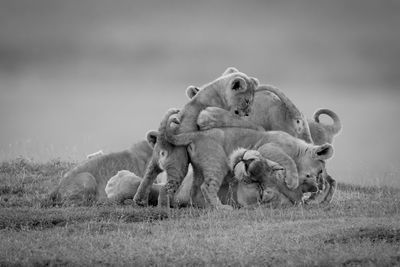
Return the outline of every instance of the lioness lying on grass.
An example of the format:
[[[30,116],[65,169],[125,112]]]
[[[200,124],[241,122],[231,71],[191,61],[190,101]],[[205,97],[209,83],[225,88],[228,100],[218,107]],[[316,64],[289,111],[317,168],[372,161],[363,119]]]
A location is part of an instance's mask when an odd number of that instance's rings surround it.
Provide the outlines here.
[[[299,183],[299,178],[315,178],[323,171],[324,161],[333,156],[333,148],[330,144],[326,144],[319,146],[309,144],[284,132],[276,131],[265,132],[244,128],[224,128],[212,129],[204,131],[176,134],[171,126],[175,121],[174,113],[178,113],[178,110],[171,110],[165,115],[166,126],[165,133],[168,141],[177,146],[187,146],[188,151],[194,172],[194,179],[192,191],[192,198],[194,198],[200,189],[208,205],[215,208],[229,208],[229,206],[222,204],[217,195],[224,178],[229,174],[229,167],[227,161],[227,156],[235,150],[240,147],[259,151],[262,156],[278,163],[284,167],[286,171],[285,182],[289,189],[296,189]],[[288,195],[286,196],[292,201],[296,201]]]
[[[101,155],[96,156],[83,162],[66,173],[61,180],[59,184],[50,194],[50,199],[53,203],[66,204],[82,204],[107,198],[104,190],[108,180],[120,170],[128,170],[142,177],[151,157],[152,148],[147,141],[142,141],[133,145],[130,149],[119,152]]]

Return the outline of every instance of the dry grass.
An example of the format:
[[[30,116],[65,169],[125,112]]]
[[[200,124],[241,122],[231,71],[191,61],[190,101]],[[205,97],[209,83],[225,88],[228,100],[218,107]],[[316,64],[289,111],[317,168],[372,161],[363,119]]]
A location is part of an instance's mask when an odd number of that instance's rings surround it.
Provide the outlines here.
[[[155,208],[136,209],[129,206],[98,205],[90,207],[40,208],[40,204],[51,186],[55,185],[64,171],[71,167],[71,163],[54,161],[42,164],[21,159],[0,164],[0,248],[0,265],[86,265],[210,265],[325,266],[379,266],[400,264],[400,189],[365,187],[341,184],[332,204],[325,206],[312,205],[280,209],[261,207],[254,210],[236,210],[232,212],[220,212],[190,208],[166,211]]]

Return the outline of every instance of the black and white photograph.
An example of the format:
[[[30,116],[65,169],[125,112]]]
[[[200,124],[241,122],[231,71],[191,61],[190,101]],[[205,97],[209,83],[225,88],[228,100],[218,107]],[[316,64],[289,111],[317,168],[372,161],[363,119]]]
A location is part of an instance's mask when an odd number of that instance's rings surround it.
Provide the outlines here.
[[[0,0],[0,266],[400,266],[400,0],[298,0],[200,1],[162,0]]]

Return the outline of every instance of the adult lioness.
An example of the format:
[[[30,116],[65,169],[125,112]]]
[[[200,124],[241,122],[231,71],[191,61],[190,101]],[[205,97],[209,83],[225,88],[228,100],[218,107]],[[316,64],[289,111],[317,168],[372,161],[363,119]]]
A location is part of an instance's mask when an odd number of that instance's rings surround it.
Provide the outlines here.
[[[85,161],[72,169],[65,174],[58,185],[50,194],[50,199],[54,202],[62,203],[65,202],[72,202],[75,204],[84,203],[90,200],[97,200],[106,199],[106,195],[104,190],[108,180],[120,170],[128,170],[142,177],[152,154],[152,148],[147,141],[144,140],[133,145],[130,149],[119,152],[101,155]]]
[[[198,129],[197,122],[198,114],[207,107],[217,107],[228,111],[234,114],[241,116],[249,114],[251,106],[253,101],[255,88],[258,86],[258,81],[254,78],[249,77],[233,68],[228,68],[221,77],[206,85],[193,97],[190,100],[176,116],[177,128],[177,132],[181,133],[194,131]],[[187,152],[185,147],[171,145],[165,138],[163,132],[165,127],[160,126],[157,144],[153,152],[152,158],[144,176],[143,180],[136,193],[134,200],[138,205],[146,205],[149,187],[153,182],[156,175],[162,171],[167,172],[167,183],[165,188],[169,199],[172,200],[175,193],[186,174],[189,162],[188,161]],[[168,206],[168,200],[160,201],[161,206]],[[195,87],[189,87],[187,91],[189,96]]]
[[[164,119],[167,120],[165,133],[168,140],[173,144],[179,146],[188,146],[188,151],[194,172],[194,180],[192,193],[197,194],[199,186],[203,195],[210,206],[217,208],[226,208],[217,197],[218,192],[222,182],[229,171],[227,160],[227,155],[240,146],[248,149],[257,150],[265,157],[282,165],[286,171],[286,185],[291,189],[295,189],[298,185],[299,177],[314,177],[314,180],[322,171],[323,165],[323,161],[329,158],[333,155],[333,148],[330,144],[326,144],[319,146],[311,145],[284,132],[278,131],[265,132],[243,128],[221,128],[202,131],[176,134],[169,126],[176,120],[171,114],[179,112],[176,110],[170,110]]]
[[[266,130],[282,130],[309,143],[320,145],[333,142],[333,137],[339,133],[342,127],[339,117],[333,111],[326,109],[317,110],[314,115],[314,120],[306,120],[304,116],[292,102],[278,89],[272,86],[266,85],[262,85],[257,88],[252,112],[249,117],[240,118],[233,116],[218,108],[207,108],[199,114],[198,123],[201,130],[223,127],[242,127],[254,129],[260,129],[261,127]],[[315,199],[319,202],[330,202],[336,189],[336,181],[328,174],[325,169],[320,180],[320,191],[316,194],[312,195],[311,199]],[[333,119],[333,125],[327,125],[319,122],[319,117],[322,113],[328,115]]]

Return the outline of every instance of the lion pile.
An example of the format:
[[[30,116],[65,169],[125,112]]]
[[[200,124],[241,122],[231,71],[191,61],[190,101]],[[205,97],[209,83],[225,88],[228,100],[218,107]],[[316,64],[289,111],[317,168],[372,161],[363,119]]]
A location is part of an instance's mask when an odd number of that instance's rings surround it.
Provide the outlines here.
[[[330,203],[336,189],[336,182],[326,171],[326,161],[333,156],[332,138],[339,133],[342,127],[339,117],[330,109],[320,109],[316,111],[312,120],[307,120],[304,116],[285,94],[275,87],[267,85],[260,85],[256,78],[250,77],[234,68],[228,68],[219,78],[201,87],[189,86],[186,92],[189,100],[185,106],[180,109],[169,109],[161,120],[159,128],[148,132],[145,140],[136,143],[130,149],[119,152],[106,154],[94,153],[88,159],[65,174],[60,183],[50,195],[51,203],[80,205],[101,201],[107,201],[115,203],[130,203],[137,206],[158,205],[162,207],[175,207],[190,206],[219,209],[246,208],[263,205],[275,207],[306,202]],[[324,124],[318,120],[323,113],[332,119],[333,124]]]

